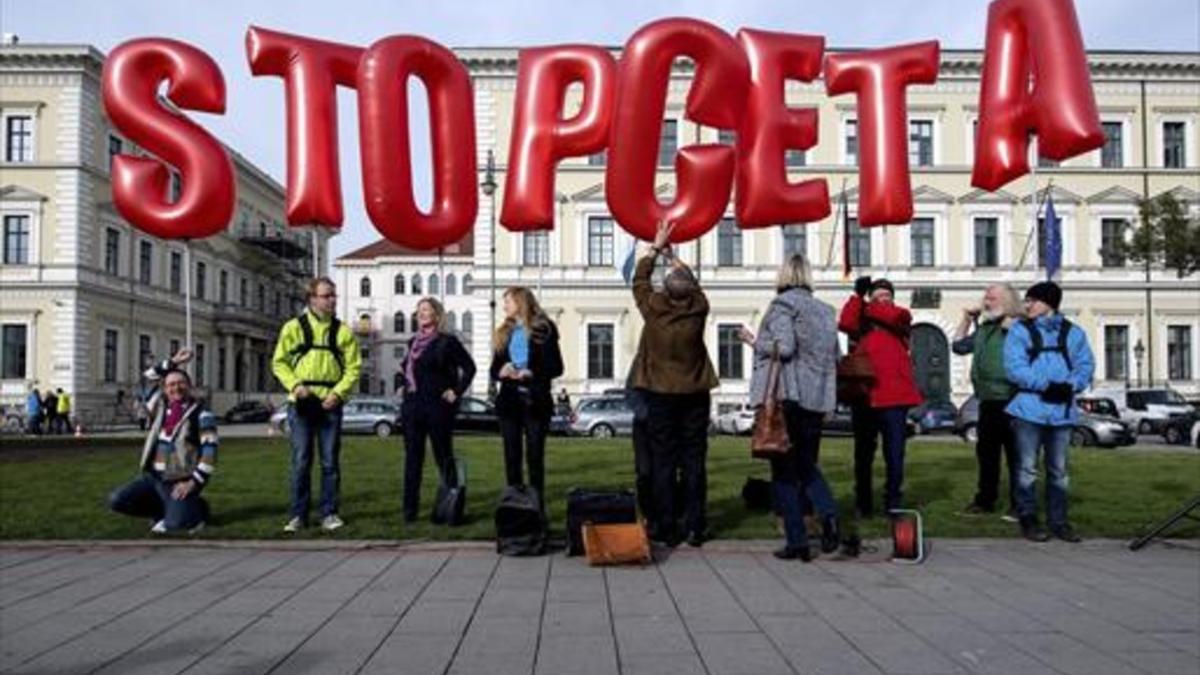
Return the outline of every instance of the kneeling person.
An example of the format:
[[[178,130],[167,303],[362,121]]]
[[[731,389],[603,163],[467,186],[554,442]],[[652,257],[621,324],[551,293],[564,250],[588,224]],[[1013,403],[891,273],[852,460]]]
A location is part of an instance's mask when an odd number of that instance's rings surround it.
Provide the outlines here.
[[[177,530],[196,530],[206,522],[210,509],[200,494],[210,481],[215,468],[218,440],[216,416],[210,411],[201,409],[200,403],[191,396],[191,383],[188,374],[179,367],[191,358],[191,351],[185,350],[146,371],[147,380],[163,382],[161,387],[152,393],[147,406],[152,421],[139,465],[142,476],[114,491],[109,500],[110,508],[117,513],[153,519],[152,532],[160,534]]]

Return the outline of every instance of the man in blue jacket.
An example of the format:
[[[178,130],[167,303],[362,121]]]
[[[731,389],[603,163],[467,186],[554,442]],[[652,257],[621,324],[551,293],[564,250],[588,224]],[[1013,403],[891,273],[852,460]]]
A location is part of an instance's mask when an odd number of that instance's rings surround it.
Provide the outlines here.
[[[1005,410],[1013,417],[1013,430],[1019,461],[1017,492],[1017,512],[1023,537],[1032,541],[1046,542],[1050,535],[1071,543],[1080,541],[1067,519],[1067,452],[1071,432],[1078,416],[1074,396],[1090,387],[1094,371],[1094,358],[1083,330],[1067,321],[1058,311],[1062,297],[1062,290],[1054,282],[1041,282],[1027,289],[1024,301],[1028,318],[1013,325],[1005,340],[1004,359],[1006,374],[1018,391]],[[1036,504],[1037,457],[1039,448],[1043,449],[1047,476],[1046,505],[1049,534],[1037,523]]]

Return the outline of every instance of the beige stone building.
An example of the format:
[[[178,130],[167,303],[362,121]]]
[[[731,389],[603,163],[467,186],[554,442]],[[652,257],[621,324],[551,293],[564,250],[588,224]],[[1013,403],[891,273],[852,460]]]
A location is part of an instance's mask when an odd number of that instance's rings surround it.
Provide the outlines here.
[[[0,215],[3,221],[3,257],[0,261],[0,400],[8,404],[22,400],[30,387],[62,389],[71,394],[84,424],[128,421],[141,370],[151,356],[161,358],[184,343],[184,245],[147,236],[117,215],[112,202],[108,165],[113,154],[143,152],[113,129],[104,116],[100,98],[100,77],[104,55],[89,45],[28,45],[0,46],[0,129],[3,145],[0,161]],[[269,364],[278,327],[302,302],[302,284],[311,274],[313,262],[311,233],[287,229],[283,224],[284,187],[231,149],[237,177],[237,204],[234,219],[223,234],[191,243],[196,384],[218,413],[244,398],[281,400]],[[320,264],[325,264],[328,234],[322,233],[317,244]]]
[[[787,252],[802,250],[815,262],[819,298],[840,307],[851,287],[841,276],[841,238],[834,220],[844,184],[848,196],[855,274],[886,276],[896,282],[898,301],[913,307],[913,353],[921,385],[928,395],[961,400],[970,394],[969,359],[950,356],[947,344],[964,307],[977,302],[986,283],[1006,280],[1021,289],[1046,276],[1039,260],[1039,238],[1029,199],[1035,179],[1026,176],[991,194],[970,186],[974,127],[978,112],[981,51],[945,50],[938,83],[908,89],[910,160],[916,212],[911,225],[861,230],[856,229],[857,141],[854,97],[827,97],[822,82],[787,84],[788,104],[818,109],[820,142],[806,152],[788,154],[789,172],[794,179],[826,178],[834,204],[834,215],[809,225],[741,231],[731,215],[699,241],[682,246],[682,256],[697,265],[712,306],[707,344],[723,383],[713,398],[718,406],[744,401],[751,365],[750,352],[733,339],[739,324],[756,327],[771,296],[775,271]],[[1167,384],[1190,396],[1198,393],[1197,368],[1200,364],[1200,279],[1132,265],[1109,253],[1114,237],[1127,237],[1141,198],[1172,192],[1196,210],[1200,194],[1200,57],[1189,53],[1095,52],[1089,54],[1097,102],[1108,141],[1104,148],[1053,166],[1043,161],[1035,173],[1040,200],[1049,185],[1063,228],[1064,312],[1086,330],[1097,359],[1096,384]],[[466,49],[458,52],[473,77],[481,185],[489,151],[495,155],[494,180],[501,187],[483,198],[468,255],[454,257],[454,275],[474,277],[469,296],[454,296],[460,315],[472,313],[473,355],[482,367],[489,361],[491,266],[500,290],[515,283],[541,288],[541,300],[562,331],[566,373],[560,382],[575,396],[622,385],[636,348],[641,322],[619,268],[633,241],[610,216],[605,200],[603,155],[562,161],[556,173],[557,223],[549,234],[516,234],[493,225],[502,198],[516,87],[516,49]],[[334,263],[344,287],[342,313],[371,318],[372,341],[392,345],[405,336],[391,314],[415,306],[415,295],[377,297],[376,288],[391,289],[392,279],[434,274],[437,258],[406,253],[369,257],[361,251]],[[682,111],[691,73],[684,63],[673,74],[660,146],[659,195],[668,200],[673,193],[675,151],[684,144],[730,142],[730,137],[686,120]],[[377,362],[377,389],[395,366],[390,353]],[[370,279],[372,297],[356,295],[361,279]],[[486,375],[475,379],[476,393],[486,392]],[[579,105],[579,91],[568,96],[568,107]]]

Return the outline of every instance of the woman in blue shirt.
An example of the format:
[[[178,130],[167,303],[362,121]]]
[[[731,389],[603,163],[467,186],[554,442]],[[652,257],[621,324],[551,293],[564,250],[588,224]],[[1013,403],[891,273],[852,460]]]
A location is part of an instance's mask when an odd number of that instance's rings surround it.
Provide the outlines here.
[[[552,381],[564,372],[557,328],[541,309],[531,291],[524,287],[511,287],[503,295],[504,320],[496,329],[493,338],[493,356],[490,376],[501,385],[495,402],[503,443],[507,485],[513,486],[526,484],[523,478],[523,457],[529,468],[529,484],[537,491],[539,500],[544,500],[545,471],[544,466],[545,440],[553,407],[551,391]]]

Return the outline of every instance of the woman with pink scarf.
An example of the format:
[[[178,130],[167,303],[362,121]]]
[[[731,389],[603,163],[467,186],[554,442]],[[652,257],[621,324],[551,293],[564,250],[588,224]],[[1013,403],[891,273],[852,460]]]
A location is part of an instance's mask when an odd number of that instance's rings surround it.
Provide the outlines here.
[[[409,341],[408,352],[400,367],[404,394],[402,417],[404,426],[405,464],[403,503],[403,516],[406,523],[415,522],[419,509],[419,497],[427,437],[431,442],[434,459],[444,484],[449,488],[457,485],[452,444],[452,432],[459,401],[469,387],[477,368],[458,338],[443,329],[444,309],[438,300],[427,296],[419,302],[417,308],[418,332]]]

